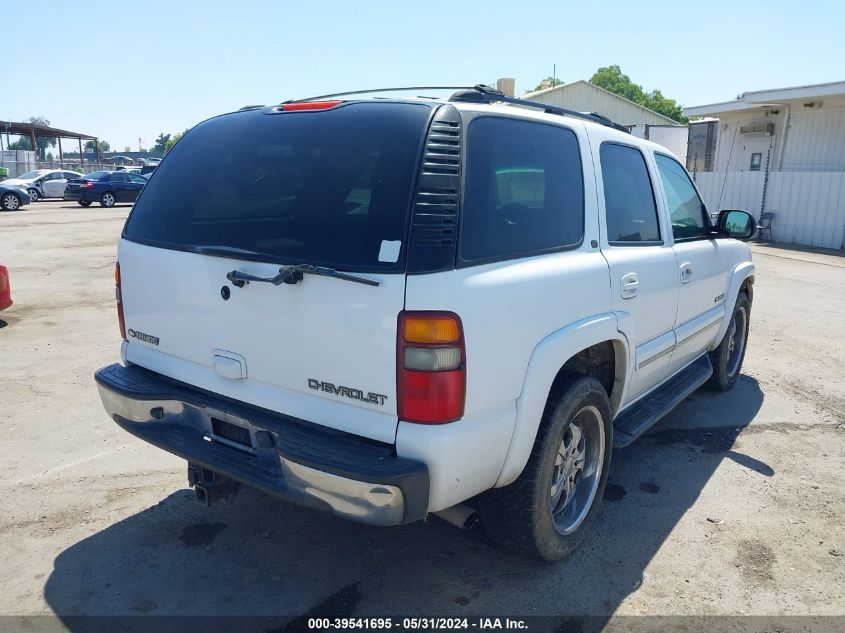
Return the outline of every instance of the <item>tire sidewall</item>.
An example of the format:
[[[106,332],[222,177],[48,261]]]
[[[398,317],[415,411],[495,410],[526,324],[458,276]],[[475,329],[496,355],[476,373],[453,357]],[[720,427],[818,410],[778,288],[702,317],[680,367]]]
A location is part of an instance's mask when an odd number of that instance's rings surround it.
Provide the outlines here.
[[[116,202],[115,193],[107,192],[101,195],[100,203],[103,207],[107,208],[111,208],[115,206]],[[112,200],[111,204],[105,204],[105,199],[106,195],[111,196]]]
[[[560,560],[573,551],[584,538],[597,514],[607,481],[612,454],[612,422],[609,400],[600,383],[595,378],[583,377],[577,379],[565,393],[555,408],[548,425],[538,470],[538,478],[533,500],[535,539],[540,555],[547,560]],[[561,535],[555,528],[549,509],[551,486],[555,460],[565,429],[577,413],[586,406],[593,406],[599,411],[604,427],[605,442],[602,469],[597,490],[589,511],[577,529],[569,535]]]
[[[719,390],[729,390],[735,385],[739,377],[747,348],[750,323],[751,305],[746,292],[740,292],[730,318],[733,320],[739,309],[744,306],[746,315],[744,343],[736,373],[732,376],[728,376],[728,364],[730,359],[729,346],[729,335],[730,325],[716,351],[714,366],[714,377]]]

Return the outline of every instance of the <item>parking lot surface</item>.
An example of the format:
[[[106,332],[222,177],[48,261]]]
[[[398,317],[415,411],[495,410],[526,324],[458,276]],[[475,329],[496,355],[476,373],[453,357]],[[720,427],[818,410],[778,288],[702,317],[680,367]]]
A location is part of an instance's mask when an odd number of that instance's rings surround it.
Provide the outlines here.
[[[185,463],[122,432],[102,411],[92,376],[95,369],[120,359],[112,273],[116,243],[129,206],[106,209],[43,201],[16,213],[0,213],[0,262],[10,267],[14,306],[0,314],[0,535],[4,574],[0,575],[0,614],[261,614],[297,617],[331,610],[334,615],[461,614],[845,615],[845,329],[845,257],[754,245],[757,271],[749,347],[739,385],[727,394],[698,391],[642,439],[613,455],[609,484],[598,520],[582,547],[564,563],[543,564],[501,551],[487,541],[482,528],[465,533],[436,519],[398,528],[366,527],[287,505],[246,489],[232,503],[203,508],[186,487]]]

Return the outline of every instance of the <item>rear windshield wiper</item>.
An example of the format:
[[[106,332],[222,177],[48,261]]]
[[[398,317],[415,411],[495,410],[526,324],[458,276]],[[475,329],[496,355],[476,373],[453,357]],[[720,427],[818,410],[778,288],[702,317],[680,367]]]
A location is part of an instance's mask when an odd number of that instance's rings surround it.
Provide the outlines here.
[[[221,256],[228,257],[246,256],[255,257],[268,257],[264,254],[251,250],[228,246],[220,245],[201,245],[191,247],[191,250],[200,254]]]
[[[227,279],[237,287],[242,287],[249,282],[266,282],[277,286],[283,284],[295,284],[302,280],[305,274],[310,274],[335,278],[371,286],[379,286],[380,282],[373,279],[353,274],[341,272],[327,267],[316,266],[308,264],[297,264],[280,267],[278,275],[271,277],[262,277],[236,270],[231,271],[226,275]]]

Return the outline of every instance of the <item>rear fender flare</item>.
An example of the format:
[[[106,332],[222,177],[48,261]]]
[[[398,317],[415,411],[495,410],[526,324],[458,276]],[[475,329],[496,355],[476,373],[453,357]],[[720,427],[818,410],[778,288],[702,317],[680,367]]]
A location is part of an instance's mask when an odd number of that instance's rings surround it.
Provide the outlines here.
[[[616,361],[617,373],[616,380],[626,382],[625,376],[619,376],[619,367],[628,368],[628,342],[624,335],[618,331],[616,317],[612,312],[589,317],[554,332],[540,341],[533,351],[527,368],[521,392],[516,401],[517,414],[509,449],[495,486],[500,487],[510,484],[518,478],[528,461],[552,385],[558,373],[568,360],[581,351],[599,343],[612,341],[618,355],[621,349],[626,357]]]

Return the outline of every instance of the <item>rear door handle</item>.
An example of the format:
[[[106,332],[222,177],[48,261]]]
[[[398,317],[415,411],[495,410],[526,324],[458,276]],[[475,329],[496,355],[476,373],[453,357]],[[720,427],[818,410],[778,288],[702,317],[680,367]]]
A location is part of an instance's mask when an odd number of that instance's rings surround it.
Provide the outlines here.
[[[638,291],[639,283],[636,273],[628,273],[621,277],[621,297],[624,299],[632,298],[636,296]]]
[[[680,269],[680,277],[681,283],[687,283],[691,281],[693,274],[693,269],[690,263],[683,263]]]

